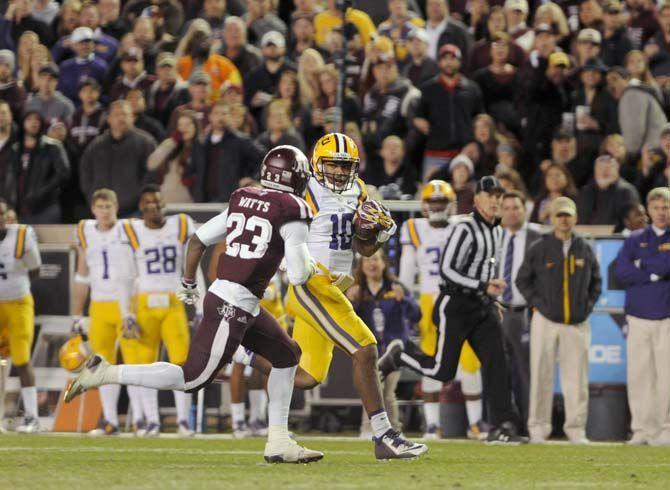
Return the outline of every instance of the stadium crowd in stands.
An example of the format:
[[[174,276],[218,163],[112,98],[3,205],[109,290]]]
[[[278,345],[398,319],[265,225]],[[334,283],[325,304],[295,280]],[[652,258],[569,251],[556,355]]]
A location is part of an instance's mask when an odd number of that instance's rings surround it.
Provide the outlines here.
[[[668,184],[670,173],[670,1],[656,5],[650,0],[569,0],[555,3],[520,0],[463,1],[421,0],[356,1],[347,14],[345,28],[336,1],[298,0],[105,0],[95,1],[9,0],[0,20],[0,191],[25,223],[75,222],[89,214],[87,200],[102,186],[118,192],[122,216],[133,215],[142,183],[160,183],[169,202],[225,202],[233,189],[257,177],[261,154],[277,144],[292,144],[306,151],[343,116],[345,131],[363,147],[362,178],[381,189],[384,198],[411,198],[420,182],[436,177],[451,181],[459,194],[459,211],[470,211],[473,179],[496,172],[509,187],[526,193],[531,222],[547,223],[549,204],[560,195],[570,196],[578,203],[580,224],[622,225],[621,214],[626,205],[638,202],[654,187]],[[334,63],[341,48],[346,54],[346,87],[342,109],[335,107],[339,72]]]

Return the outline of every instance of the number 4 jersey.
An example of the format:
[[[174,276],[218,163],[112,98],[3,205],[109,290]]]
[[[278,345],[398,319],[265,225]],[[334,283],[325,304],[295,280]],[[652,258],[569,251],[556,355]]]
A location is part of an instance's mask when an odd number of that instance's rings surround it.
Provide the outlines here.
[[[156,229],[148,228],[142,220],[124,220],[122,225],[125,238],[135,253],[135,259],[138,280],[137,293],[172,292],[177,290],[181,282],[186,243],[195,230],[194,221],[184,213],[167,217],[163,227]]]

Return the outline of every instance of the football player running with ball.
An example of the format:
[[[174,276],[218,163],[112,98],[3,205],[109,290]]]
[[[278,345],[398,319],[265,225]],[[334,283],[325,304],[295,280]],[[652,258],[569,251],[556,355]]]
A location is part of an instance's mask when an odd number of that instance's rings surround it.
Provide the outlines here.
[[[411,458],[420,456],[428,450],[427,446],[409,441],[391,427],[384,405],[377,364],[377,349],[375,336],[354,311],[344,292],[353,282],[351,271],[355,251],[367,257],[372,255],[396,232],[396,226],[387,209],[377,202],[368,199],[365,184],[358,178],[359,152],[353,140],[344,134],[330,133],[319,139],[314,148],[311,161],[312,175],[308,183],[306,198],[315,216],[310,228],[308,243],[309,252],[318,264],[316,272],[305,284],[290,285],[286,305],[288,315],[295,318],[293,336],[302,350],[299,370],[296,377],[296,386],[308,390],[323,382],[329,370],[335,345],[339,347],[352,358],[354,383],[360,395],[374,434],[375,454],[377,459]]]
[[[155,389],[173,389],[191,393],[211,383],[220,369],[233,360],[234,355],[245,356],[245,348],[261,356],[273,365],[268,382],[269,433],[264,455],[267,462],[286,463],[307,463],[322,459],[323,453],[301,447],[289,437],[288,417],[295,375],[301,350],[268,312],[259,307],[259,302],[284,256],[289,280],[293,285],[304,284],[315,271],[306,245],[311,217],[309,206],[302,198],[309,178],[309,164],[305,155],[295,147],[279,146],[267,153],[261,166],[261,189],[247,187],[236,190],[231,196],[228,209],[203,225],[189,242],[179,297],[187,303],[195,303],[199,297],[195,276],[201,258],[207,248],[225,239],[226,251],[219,258],[217,277],[204,298],[204,317],[192,340],[184,366],[162,362],[152,364],[112,366],[98,355],[94,355],[68,389],[65,398],[67,402],[89,388],[109,384],[137,385]]]

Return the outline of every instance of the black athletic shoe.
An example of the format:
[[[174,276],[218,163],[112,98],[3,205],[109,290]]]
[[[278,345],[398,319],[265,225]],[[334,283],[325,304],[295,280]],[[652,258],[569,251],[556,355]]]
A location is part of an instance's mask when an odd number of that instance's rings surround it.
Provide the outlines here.
[[[486,444],[499,445],[505,444],[514,445],[528,444],[529,438],[518,435],[517,430],[511,422],[505,422],[498,427],[490,429],[486,440]]]
[[[378,366],[382,381],[391,373],[398,370],[400,367],[400,356],[404,350],[404,345],[403,341],[399,339],[395,339],[389,343],[383,355],[378,359]]]

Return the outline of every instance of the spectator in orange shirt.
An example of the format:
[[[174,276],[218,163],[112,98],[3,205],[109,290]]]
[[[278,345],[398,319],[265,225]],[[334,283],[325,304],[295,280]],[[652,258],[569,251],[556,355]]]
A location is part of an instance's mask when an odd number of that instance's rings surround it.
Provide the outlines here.
[[[211,98],[212,102],[216,101],[220,94],[220,87],[225,82],[241,86],[242,80],[240,73],[236,66],[226,57],[216,54],[211,53],[211,39],[207,34],[201,31],[195,31],[186,50],[186,55],[180,58],[177,64],[177,69],[182,79],[189,79],[190,75],[198,66],[211,77]]]

